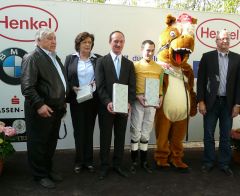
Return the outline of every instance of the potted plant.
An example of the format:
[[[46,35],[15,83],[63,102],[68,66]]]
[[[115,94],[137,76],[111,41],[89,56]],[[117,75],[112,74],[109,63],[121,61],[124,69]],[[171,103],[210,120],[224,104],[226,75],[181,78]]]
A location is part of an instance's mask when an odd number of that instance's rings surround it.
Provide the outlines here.
[[[14,128],[7,126],[4,125],[6,124],[0,121],[0,176],[2,173],[3,165],[6,158],[8,157],[15,152],[15,151],[11,143],[12,137],[16,135],[16,130]]]

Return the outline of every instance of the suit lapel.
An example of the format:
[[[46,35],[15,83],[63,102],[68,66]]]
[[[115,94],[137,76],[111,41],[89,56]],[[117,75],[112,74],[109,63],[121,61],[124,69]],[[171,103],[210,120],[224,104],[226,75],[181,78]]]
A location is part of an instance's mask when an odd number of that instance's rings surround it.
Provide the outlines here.
[[[73,74],[73,79],[76,86],[80,85],[79,84],[78,73],[78,69],[77,71],[78,67],[78,63],[79,57],[75,55],[73,55],[70,57],[74,59],[70,60],[70,66],[72,66],[71,71]]]
[[[46,58],[52,66],[49,66],[52,68],[50,69],[54,69],[54,74],[55,72],[57,76],[62,82],[62,80],[59,74],[58,75],[58,71],[52,60],[41,48],[37,46],[37,48],[38,52],[45,56]],[[66,73],[63,65],[61,62],[60,58],[57,56],[56,55],[56,59],[59,65],[64,76],[64,78],[66,83],[66,87],[67,89],[65,90],[68,90],[67,79]],[[64,85],[63,86],[64,88]]]
[[[44,56],[45,56],[49,63],[53,66],[50,67],[56,71],[57,71],[57,69],[52,60],[41,48],[37,46],[37,49],[39,52],[40,53]],[[60,59],[58,60],[57,60],[59,64],[61,64],[61,62],[59,63]]]
[[[122,56],[121,63],[121,67],[119,76],[119,80],[121,80],[124,75],[126,67],[126,66],[123,65],[127,62],[125,62],[125,57]]]
[[[98,60],[94,57],[90,57],[90,60],[92,64],[94,70],[95,72],[96,66],[96,60]]]
[[[66,94],[67,94],[69,89],[68,88],[68,81],[66,73],[65,68],[62,63],[59,57],[57,56],[56,55],[56,59],[60,67],[64,77],[66,85]],[[62,80],[59,74],[58,74],[61,80],[62,82]],[[55,65],[54,67],[56,68]]]
[[[110,54],[109,52],[107,60],[108,61],[107,64],[109,65],[109,69],[110,71],[113,75],[116,80],[118,80],[117,73],[116,72],[114,63]]]
[[[66,81],[67,81],[67,77],[66,74],[65,69],[59,57],[57,56],[56,55],[56,59],[61,68],[61,70],[64,76],[65,80]]]
[[[228,67],[227,78],[227,82],[230,76],[231,76],[231,72],[233,67],[233,59],[232,54],[233,53],[229,52],[228,57],[229,61],[228,62]]]
[[[40,52],[43,56],[47,57],[46,58],[49,62],[51,64],[55,67],[54,63],[53,62],[49,56],[48,56],[38,45],[36,49],[38,50],[39,54]]]
[[[79,57],[75,55],[70,57],[74,59],[72,60],[74,61],[70,62],[72,66],[72,69],[73,73],[76,73],[75,77],[76,77],[78,81],[77,72],[78,74],[77,66],[78,68],[78,61]]]
[[[212,65],[215,65],[214,70],[215,68],[215,72],[218,77],[220,77],[219,74],[219,65],[218,54],[217,49],[214,53],[214,56]]]

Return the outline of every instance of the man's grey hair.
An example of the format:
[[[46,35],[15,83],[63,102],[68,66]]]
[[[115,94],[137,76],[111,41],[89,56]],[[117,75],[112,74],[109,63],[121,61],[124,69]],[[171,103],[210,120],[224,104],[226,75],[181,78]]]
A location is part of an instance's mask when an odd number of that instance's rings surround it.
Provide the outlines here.
[[[47,28],[41,28],[36,32],[35,37],[35,42],[37,45],[38,41],[39,41],[45,38],[50,34],[55,33],[55,31],[51,29],[46,27]]]
[[[220,35],[223,34],[227,34],[228,38],[230,39],[231,38],[230,34],[226,29],[222,29],[222,30],[217,31],[216,40],[219,39]]]

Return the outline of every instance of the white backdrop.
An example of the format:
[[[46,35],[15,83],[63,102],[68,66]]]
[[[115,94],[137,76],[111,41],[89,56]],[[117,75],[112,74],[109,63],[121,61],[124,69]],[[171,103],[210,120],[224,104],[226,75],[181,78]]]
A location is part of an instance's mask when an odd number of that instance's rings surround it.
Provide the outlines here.
[[[115,5],[103,5],[49,1],[27,0],[17,1],[19,0],[5,0],[0,2],[0,59],[5,60],[4,55],[9,48],[19,48],[28,52],[34,49],[34,42],[32,42],[36,29],[41,25],[49,25],[56,30],[58,46],[57,44],[57,51],[63,62],[65,61],[65,56],[74,52],[74,39],[79,32],[86,31],[95,34],[95,43],[93,52],[103,55],[109,52],[108,37],[111,32],[115,30],[120,30],[125,34],[126,42],[123,53],[131,60],[136,60],[140,54],[140,45],[143,40],[147,39],[151,39],[158,44],[158,37],[160,33],[165,27],[165,16],[170,13],[176,17],[184,12],[183,11],[158,9],[154,8],[130,7]],[[192,66],[195,61],[199,61],[203,52],[211,51],[215,44],[215,39],[216,31],[222,29],[226,28],[232,33],[231,50],[239,53],[239,39],[240,41],[239,31],[240,17],[236,15],[184,11],[198,19],[196,27],[196,39],[195,50],[188,61]],[[0,80],[0,118],[3,122],[6,119],[13,119],[24,118],[23,104],[24,100],[21,94],[20,85],[7,84],[5,80]],[[189,141],[202,141],[203,133],[202,122],[202,118],[199,114],[191,119],[189,127]],[[59,149],[74,148],[73,131],[69,111],[66,117],[66,122],[68,130],[68,135],[66,139],[59,141],[58,146]],[[99,147],[99,132],[98,123],[96,123],[94,138],[94,146]],[[17,150],[25,150],[26,146],[24,142],[14,143]],[[13,104],[12,99],[15,95],[19,100],[19,104]],[[234,127],[239,127],[239,117],[234,120]],[[126,143],[129,144],[129,128],[127,128]],[[153,131],[150,143],[154,144],[155,140]],[[11,74],[5,66],[4,72]],[[17,112],[10,108],[17,108],[21,110]],[[60,131],[63,133],[63,126]],[[18,63],[16,59],[15,66]]]

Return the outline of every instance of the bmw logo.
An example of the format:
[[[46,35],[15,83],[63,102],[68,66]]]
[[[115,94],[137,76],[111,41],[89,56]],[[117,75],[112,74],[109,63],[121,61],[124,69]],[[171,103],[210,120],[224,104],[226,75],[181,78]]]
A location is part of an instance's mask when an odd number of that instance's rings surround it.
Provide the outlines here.
[[[22,49],[18,48],[9,48],[7,49],[6,49],[0,53],[0,79],[7,84],[16,85],[20,84],[21,68],[22,57],[26,54],[28,53]]]

